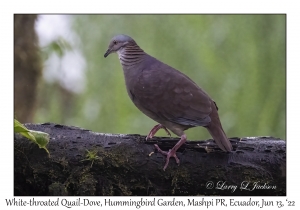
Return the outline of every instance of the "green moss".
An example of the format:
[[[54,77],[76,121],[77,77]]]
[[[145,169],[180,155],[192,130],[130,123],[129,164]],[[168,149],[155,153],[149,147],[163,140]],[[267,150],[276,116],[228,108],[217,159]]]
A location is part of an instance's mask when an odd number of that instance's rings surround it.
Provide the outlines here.
[[[95,150],[91,151],[87,150],[86,149],[87,153],[85,157],[87,158],[81,161],[91,161],[91,166],[90,166],[91,168],[95,160],[100,160],[101,158],[97,155],[98,151]]]
[[[49,189],[48,195],[53,196],[68,196],[68,192],[66,186],[63,184],[59,182],[55,182],[50,185],[49,184],[48,191]]]

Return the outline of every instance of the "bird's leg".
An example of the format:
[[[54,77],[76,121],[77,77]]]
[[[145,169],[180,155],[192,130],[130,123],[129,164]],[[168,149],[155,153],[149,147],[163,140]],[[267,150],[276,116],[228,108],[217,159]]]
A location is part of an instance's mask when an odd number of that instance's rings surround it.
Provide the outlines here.
[[[167,156],[165,165],[163,169],[164,171],[167,167],[169,162],[170,157],[174,157],[176,161],[177,164],[181,163],[180,162],[178,158],[177,159],[176,151],[185,143],[187,139],[185,134],[184,133],[181,137],[181,138],[174,147],[167,152],[166,151],[162,151],[157,144],[154,144],[155,148],[162,154]]]
[[[169,131],[168,131],[166,127],[161,124],[158,124],[154,126],[149,133],[146,138],[146,140],[151,139],[159,129],[163,128],[170,137],[171,135]]]

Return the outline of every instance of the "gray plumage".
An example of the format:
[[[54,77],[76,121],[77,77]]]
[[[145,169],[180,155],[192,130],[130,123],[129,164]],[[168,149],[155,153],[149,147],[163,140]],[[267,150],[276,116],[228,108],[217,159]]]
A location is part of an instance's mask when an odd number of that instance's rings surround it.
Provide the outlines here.
[[[232,146],[224,132],[220,122],[215,102],[194,82],[188,77],[179,71],[158,60],[144,52],[136,43],[132,38],[126,35],[116,35],[111,41],[107,51],[103,57],[107,57],[111,52],[117,52],[120,61],[122,65],[128,94],[131,99],[138,109],[151,118],[161,124],[154,127],[146,138],[152,138],[157,131],[161,128],[165,129],[168,133],[167,128],[177,135],[182,139],[175,145],[173,149],[168,152],[163,151],[156,145],[157,150],[168,157],[164,169],[167,167],[170,157],[174,157],[179,164],[179,160],[176,156],[177,149],[186,141],[186,137],[183,131],[189,128],[197,126],[202,126],[207,128],[219,147],[225,151],[232,151]]]

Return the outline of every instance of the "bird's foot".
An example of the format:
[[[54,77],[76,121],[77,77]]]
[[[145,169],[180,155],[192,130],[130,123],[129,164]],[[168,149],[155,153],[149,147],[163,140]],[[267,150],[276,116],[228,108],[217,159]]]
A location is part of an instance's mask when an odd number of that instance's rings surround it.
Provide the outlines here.
[[[168,166],[170,157],[174,157],[176,161],[176,162],[179,166],[180,161],[177,156],[176,154],[176,150],[175,152],[174,148],[169,150],[168,152],[161,150],[157,144],[154,144],[155,147],[158,151],[159,152],[162,154],[167,156],[166,158],[166,162],[164,167],[163,170],[164,170],[164,172],[167,167]]]
[[[167,167],[168,166],[170,157],[174,157],[175,159],[177,164],[179,165],[180,162],[176,154],[176,151],[185,143],[187,138],[185,134],[183,133],[181,136],[181,138],[174,147],[167,152],[160,149],[158,145],[156,144],[154,144],[155,148],[162,154],[167,156],[166,158],[166,162],[164,167],[163,169],[164,171]]]
[[[146,138],[146,140],[151,139],[156,133],[156,132],[162,128],[164,129],[169,136],[171,136],[170,132],[168,131],[166,127],[160,124],[158,124],[154,126],[149,133]]]

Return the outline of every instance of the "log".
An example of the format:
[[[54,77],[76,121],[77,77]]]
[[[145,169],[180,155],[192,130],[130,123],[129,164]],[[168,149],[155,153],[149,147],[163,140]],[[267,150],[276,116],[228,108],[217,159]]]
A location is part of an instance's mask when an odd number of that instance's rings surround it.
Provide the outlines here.
[[[90,195],[107,196],[118,195],[159,196],[171,195],[176,196],[198,195],[245,196],[272,196],[277,195],[286,196],[286,141],[272,137],[261,137],[229,138],[234,149],[231,153],[222,152],[212,140],[200,141],[188,141],[178,150],[177,155],[180,160],[179,167],[172,157],[165,172],[163,168],[166,157],[156,151],[153,144],[158,144],[161,149],[170,150],[180,138],[155,137],[145,142],[145,136],[135,134],[131,135],[117,134],[97,133],[81,128],[50,123],[42,124],[24,124],[28,129],[50,133],[50,141],[47,147],[50,152],[50,156],[35,144],[20,135],[15,135],[14,140],[14,196],[83,196]]]

